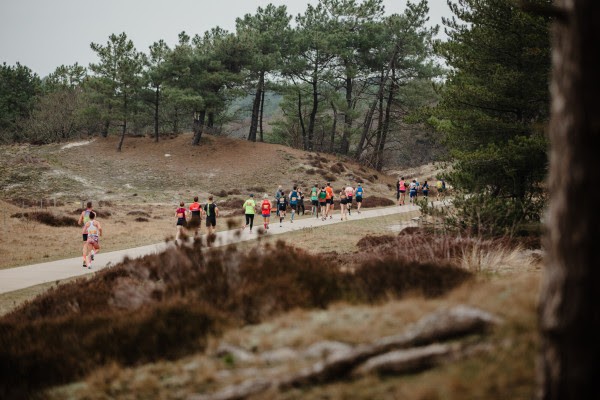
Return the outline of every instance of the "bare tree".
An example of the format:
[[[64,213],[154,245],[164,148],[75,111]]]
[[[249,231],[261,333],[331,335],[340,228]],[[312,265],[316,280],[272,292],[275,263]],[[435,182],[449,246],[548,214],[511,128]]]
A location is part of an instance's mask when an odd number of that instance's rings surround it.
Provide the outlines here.
[[[555,18],[553,38],[552,114],[550,132],[552,147],[549,185],[552,197],[548,214],[548,231],[547,240],[548,258],[543,280],[540,307],[540,325],[542,340],[539,364],[539,399],[600,399],[600,315],[600,253],[597,248],[600,237],[600,192],[594,187],[600,180],[600,111],[597,98],[600,92],[600,24],[600,0],[555,0],[555,6],[544,10]]]

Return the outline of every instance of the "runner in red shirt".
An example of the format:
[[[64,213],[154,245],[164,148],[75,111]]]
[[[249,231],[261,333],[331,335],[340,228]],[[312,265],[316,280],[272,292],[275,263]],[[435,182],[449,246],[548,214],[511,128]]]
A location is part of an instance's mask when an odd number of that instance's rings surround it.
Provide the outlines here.
[[[269,229],[270,216],[272,205],[269,199],[268,198],[268,194],[265,193],[263,199],[261,206],[261,213],[264,220],[264,227],[265,229]]]
[[[191,218],[189,223],[189,227],[194,229],[194,236],[196,237],[201,226],[201,205],[198,201],[198,197],[196,195],[194,198],[194,202],[189,206],[189,210],[191,214]]]

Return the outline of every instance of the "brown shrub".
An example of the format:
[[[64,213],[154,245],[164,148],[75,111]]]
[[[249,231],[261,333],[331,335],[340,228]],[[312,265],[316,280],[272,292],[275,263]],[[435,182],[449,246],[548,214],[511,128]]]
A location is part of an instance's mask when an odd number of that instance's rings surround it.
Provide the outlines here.
[[[472,276],[472,274],[456,266],[435,262],[427,262],[421,263],[408,261],[390,257],[365,263],[355,271],[355,283],[358,287],[355,292],[366,295],[366,301],[377,302],[388,299],[390,296],[397,297],[417,292],[429,297],[439,296],[456,287]]]
[[[133,221],[138,222],[148,222],[150,221],[146,218],[142,217],[138,217]]]
[[[236,210],[241,209],[244,203],[244,200],[237,198],[231,198],[231,199],[220,201],[217,204],[220,210]]]
[[[448,265],[445,261],[435,263],[426,257],[417,262],[409,261],[421,256],[421,251],[396,251],[405,247],[428,243],[443,248],[425,253],[444,254],[449,246],[424,234],[404,237],[371,239],[372,248],[359,253],[365,258],[354,274],[340,272],[339,263],[324,262],[323,258],[293,248],[280,241],[274,246],[257,247],[245,254],[232,247],[206,250],[198,240],[190,247],[173,247],[162,253],[124,262],[116,266],[99,271],[93,278],[64,284],[47,292],[0,319],[0,398],[29,397],[30,392],[77,379],[99,366],[114,362],[129,365],[165,358],[175,358],[204,348],[208,335],[218,335],[224,328],[258,322],[294,308],[323,308],[336,301],[380,301],[388,296],[400,296],[415,290],[430,296],[438,295],[467,279],[469,274]],[[332,252],[324,260],[340,259],[341,255]],[[458,252],[461,242],[457,241],[451,252]]]
[[[339,162],[334,164],[330,167],[330,171],[336,174],[339,174],[346,170],[345,169],[344,165],[341,163]]]
[[[64,216],[57,216],[51,213],[43,211],[30,212],[20,213],[11,214],[11,218],[23,218],[50,226],[55,227],[59,227],[78,226],[78,220],[72,217]]]
[[[265,188],[260,186],[255,186],[257,187],[252,187],[246,188],[246,189],[248,193],[264,193],[266,192]]]
[[[396,237],[391,235],[380,235],[382,236],[367,235],[359,240],[357,243],[357,247],[362,251],[365,251],[377,246],[384,244],[392,243],[396,242]]]
[[[127,215],[134,216],[149,218],[151,218],[151,215],[143,211],[131,211],[127,213]]]
[[[362,208],[381,207],[391,206],[396,204],[394,200],[387,198],[376,196],[371,196],[364,198],[362,204]]]

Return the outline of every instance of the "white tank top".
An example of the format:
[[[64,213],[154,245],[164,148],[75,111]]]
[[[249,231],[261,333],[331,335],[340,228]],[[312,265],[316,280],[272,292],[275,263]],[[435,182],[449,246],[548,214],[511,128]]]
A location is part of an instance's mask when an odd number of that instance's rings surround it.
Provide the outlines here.
[[[92,238],[97,239],[99,235],[98,229],[93,220],[91,220],[87,230],[88,236],[88,238]]]

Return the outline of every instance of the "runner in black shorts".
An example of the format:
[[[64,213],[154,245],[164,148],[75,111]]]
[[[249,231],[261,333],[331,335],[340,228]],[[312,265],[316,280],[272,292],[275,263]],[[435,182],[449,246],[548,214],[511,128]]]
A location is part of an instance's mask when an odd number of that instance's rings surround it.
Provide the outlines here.
[[[219,213],[218,207],[216,205],[213,201],[213,196],[209,196],[208,203],[204,205],[204,213],[206,216],[206,223],[207,231],[208,235],[213,235],[216,225],[216,219]]]
[[[285,195],[282,190],[280,194],[280,196],[278,200],[277,209],[279,212],[280,224],[280,228],[282,225],[282,223],[286,215],[286,211],[288,203],[287,197]]]

